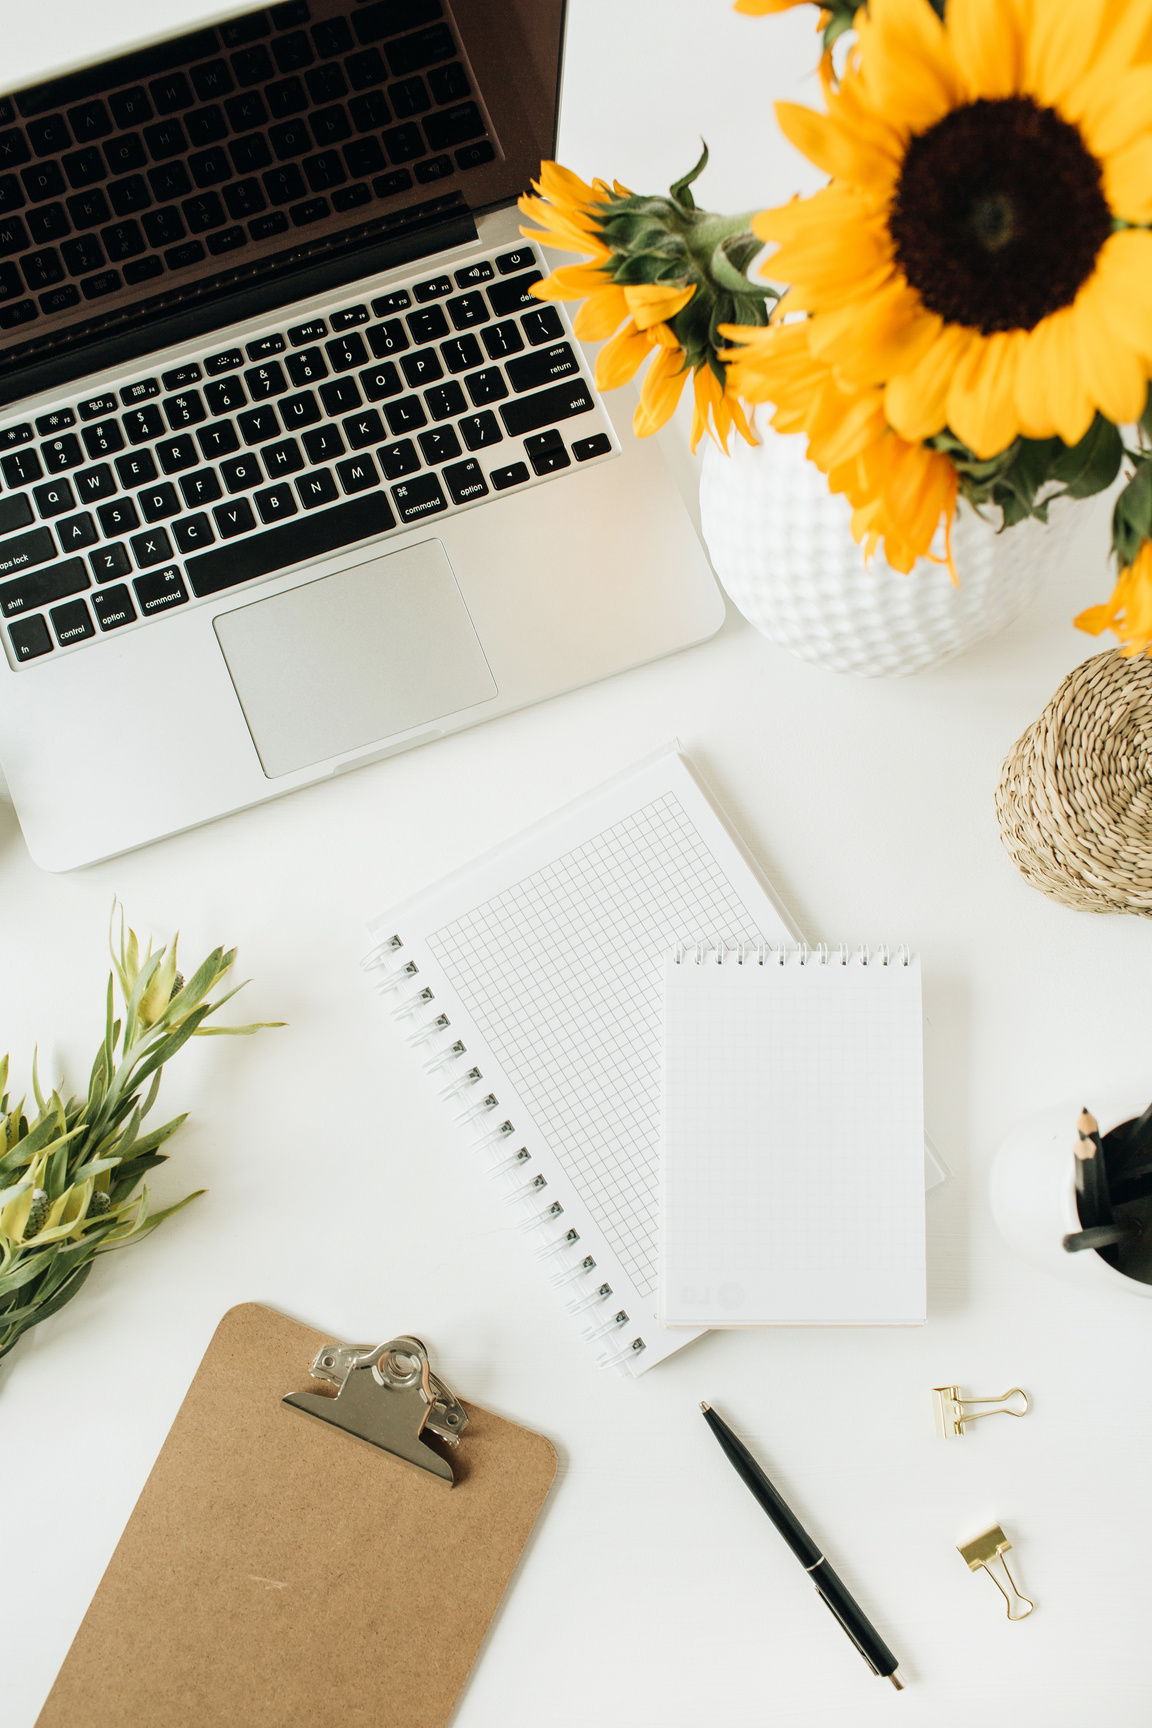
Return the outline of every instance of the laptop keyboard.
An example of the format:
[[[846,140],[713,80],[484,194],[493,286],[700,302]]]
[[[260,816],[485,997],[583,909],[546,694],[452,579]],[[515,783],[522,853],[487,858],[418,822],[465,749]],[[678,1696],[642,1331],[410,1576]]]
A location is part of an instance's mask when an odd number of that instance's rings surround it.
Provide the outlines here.
[[[543,271],[533,249],[525,244],[397,285],[354,305],[272,324],[266,332],[84,398],[72,398],[30,420],[0,424],[0,610],[16,665],[84,646],[173,610],[387,532],[398,532],[612,455],[616,447],[563,312],[527,292]]]
[[[59,107],[20,119],[20,99],[0,98],[0,330],[30,334],[91,304],[93,314],[111,296],[203,265],[308,229],[346,211],[373,215],[373,207],[422,186],[435,188],[495,159],[496,149],[442,0],[372,0],[313,22],[307,0],[288,0],[170,44],[169,56],[186,53],[187,61],[158,76],[103,88],[99,69],[56,80]],[[135,62],[112,62],[124,72]]]

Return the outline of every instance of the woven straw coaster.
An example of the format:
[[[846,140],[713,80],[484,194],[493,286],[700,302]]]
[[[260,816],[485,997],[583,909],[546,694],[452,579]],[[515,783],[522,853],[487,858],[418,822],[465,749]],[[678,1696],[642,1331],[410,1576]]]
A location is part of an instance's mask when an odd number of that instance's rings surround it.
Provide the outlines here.
[[[1145,656],[1129,658],[1114,650],[1087,660],[1067,677],[1036,722],[1021,737],[1004,761],[995,800],[1003,844],[1027,880],[1044,894],[1068,907],[1095,912],[1125,912],[1152,918],[1152,662]]]

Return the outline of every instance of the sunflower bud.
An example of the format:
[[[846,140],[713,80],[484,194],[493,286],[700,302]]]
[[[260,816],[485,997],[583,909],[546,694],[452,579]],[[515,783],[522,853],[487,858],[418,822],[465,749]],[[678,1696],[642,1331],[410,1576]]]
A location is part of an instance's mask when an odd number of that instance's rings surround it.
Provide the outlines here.
[[[23,1240],[28,1241],[37,1235],[42,1228],[50,1210],[50,1202],[46,1191],[35,1187],[23,1234]]]

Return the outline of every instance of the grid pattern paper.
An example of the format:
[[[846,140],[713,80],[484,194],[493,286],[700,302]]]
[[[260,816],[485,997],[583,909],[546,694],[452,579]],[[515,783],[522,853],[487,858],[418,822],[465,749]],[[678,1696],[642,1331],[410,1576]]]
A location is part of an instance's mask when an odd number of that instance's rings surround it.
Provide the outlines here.
[[[761,933],[677,798],[669,792],[428,937],[429,946],[538,1125],[553,1154],[642,1295],[656,1287],[661,1098],[663,953],[676,941],[755,942]]]

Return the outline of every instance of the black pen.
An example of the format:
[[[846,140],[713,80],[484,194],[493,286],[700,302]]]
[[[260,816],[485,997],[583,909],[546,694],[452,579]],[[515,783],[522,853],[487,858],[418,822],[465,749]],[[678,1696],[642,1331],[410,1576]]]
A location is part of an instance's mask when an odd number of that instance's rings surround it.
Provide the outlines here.
[[[897,1660],[745,1446],[706,1402],[700,1408],[727,1457],[811,1578],[820,1595],[876,1675],[888,1678],[898,1691],[905,1685],[899,1676]]]

